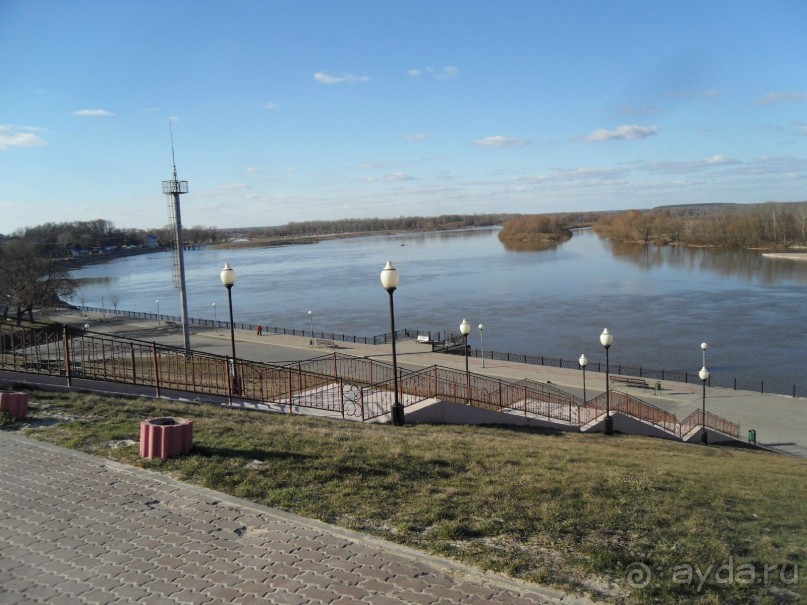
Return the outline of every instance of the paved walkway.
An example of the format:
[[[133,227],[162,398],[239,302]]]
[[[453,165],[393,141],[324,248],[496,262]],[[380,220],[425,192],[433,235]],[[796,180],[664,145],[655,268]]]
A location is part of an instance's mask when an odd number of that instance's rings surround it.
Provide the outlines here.
[[[807,458],[807,398],[712,387],[707,387],[706,409],[741,426],[741,437],[746,437],[749,429],[755,429],[758,443],[776,451]],[[345,354],[391,362],[391,345],[370,345],[337,342],[339,349],[310,347],[308,338],[267,333],[260,336],[251,331],[235,330],[238,356],[246,359],[269,362],[292,361],[324,355],[334,350]],[[506,380],[520,380],[526,378],[541,382],[550,382],[563,389],[583,397],[584,380],[582,371],[486,359],[484,368],[481,359],[471,358],[469,371]],[[653,390],[622,386],[617,388],[676,415],[681,421],[693,411],[702,407],[702,386],[698,384],[664,381],[661,395],[655,395]],[[116,333],[175,346],[182,346],[182,330],[159,330],[156,321],[136,320],[122,317],[116,320],[108,315],[89,317],[91,330]],[[398,362],[403,368],[414,369],[438,365],[465,370],[465,360],[461,356],[432,353],[429,346],[411,340],[398,343]],[[229,329],[192,328],[191,348],[228,356],[232,350]],[[604,373],[589,371],[586,375],[585,392],[588,400],[604,392]],[[85,318],[67,314],[53,319],[82,326]]]
[[[497,576],[490,575],[383,541],[175,481],[164,476],[0,431],[0,602],[6,605],[29,603],[69,604],[274,603],[286,605],[330,603],[401,604],[405,603],[468,604],[498,603],[503,604],[586,603],[590,601]]]

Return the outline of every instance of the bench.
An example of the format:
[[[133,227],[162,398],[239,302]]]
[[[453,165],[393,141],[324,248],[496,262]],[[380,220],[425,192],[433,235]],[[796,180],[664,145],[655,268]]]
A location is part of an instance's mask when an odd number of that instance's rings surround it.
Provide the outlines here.
[[[617,376],[610,376],[611,383],[620,383],[635,387],[649,388],[649,385],[645,379],[629,377]]]
[[[326,347],[335,348],[337,347],[336,343],[332,340],[322,339],[316,339],[315,343],[317,347]]]
[[[433,342],[428,335],[418,335],[415,340],[419,343],[430,344],[434,344],[434,340]]]

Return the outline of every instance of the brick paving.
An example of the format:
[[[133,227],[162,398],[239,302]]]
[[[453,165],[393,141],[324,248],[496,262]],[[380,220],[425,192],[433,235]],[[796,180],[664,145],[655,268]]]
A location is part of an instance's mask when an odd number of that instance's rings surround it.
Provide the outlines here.
[[[548,603],[590,603],[585,599],[482,572],[369,537],[189,485],[146,471],[0,431],[0,602],[6,605],[36,603],[118,605],[128,603],[171,604],[256,603],[297,604],[344,603],[387,604],[424,603],[495,603],[521,605]]]

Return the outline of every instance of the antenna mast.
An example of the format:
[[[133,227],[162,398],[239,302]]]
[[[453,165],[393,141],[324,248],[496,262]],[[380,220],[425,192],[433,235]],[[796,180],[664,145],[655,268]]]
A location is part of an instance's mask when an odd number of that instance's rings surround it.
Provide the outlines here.
[[[185,351],[186,355],[190,354],[189,326],[188,321],[187,299],[185,281],[184,258],[183,252],[184,248],[182,233],[180,202],[180,195],[188,193],[188,181],[178,181],[175,159],[173,135],[171,122],[169,118],[169,127],[171,139],[172,163],[173,171],[171,180],[161,182],[164,195],[169,196],[169,206],[171,210],[171,217],[174,225],[175,247],[174,263],[177,276],[177,286],[180,292],[181,316]]]

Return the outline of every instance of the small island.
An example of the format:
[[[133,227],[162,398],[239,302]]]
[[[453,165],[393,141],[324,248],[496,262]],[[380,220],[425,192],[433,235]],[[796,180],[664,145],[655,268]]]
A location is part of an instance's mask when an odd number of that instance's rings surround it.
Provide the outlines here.
[[[550,249],[571,238],[572,232],[569,226],[569,218],[564,215],[531,215],[512,218],[504,222],[503,226],[499,233],[498,237],[508,250],[521,251],[529,251]]]

